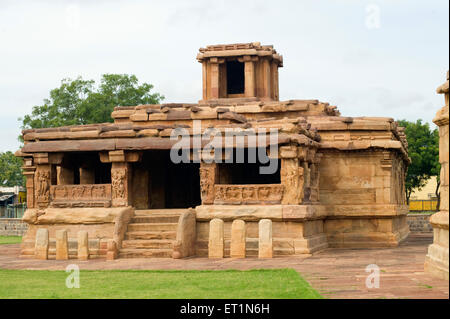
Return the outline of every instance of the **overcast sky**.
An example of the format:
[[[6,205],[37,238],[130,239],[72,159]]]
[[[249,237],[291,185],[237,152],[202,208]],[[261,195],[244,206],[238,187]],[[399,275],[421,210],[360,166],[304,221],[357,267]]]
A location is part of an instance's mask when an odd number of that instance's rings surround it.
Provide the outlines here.
[[[120,73],[135,74],[140,81],[152,83],[157,91],[167,96],[165,102],[197,102],[201,97],[201,66],[195,58],[199,48],[211,44],[259,41],[263,44],[273,44],[276,50],[284,56],[284,66],[280,71],[280,99],[317,99],[338,106],[343,116],[385,116],[401,119],[415,120],[421,118],[430,122],[436,112],[444,103],[444,97],[435,93],[435,89],[444,82],[449,60],[449,0],[371,0],[288,0],[266,1],[247,0],[147,1],[75,1],[18,1],[0,0],[0,152],[17,149],[20,124],[17,118],[29,113],[34,105],[40,105],[51,89],[59,87],[61,79],[80,77],[98,80],[103,73]]]

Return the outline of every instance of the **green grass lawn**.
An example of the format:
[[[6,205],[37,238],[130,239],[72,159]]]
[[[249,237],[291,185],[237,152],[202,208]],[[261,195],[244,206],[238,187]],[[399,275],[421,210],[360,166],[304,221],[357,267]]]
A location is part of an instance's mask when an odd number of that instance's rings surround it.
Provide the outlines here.
[[[156,299],[160,298],[187,299],[235,299],[258,298],[276,299],[280,298],[293,299],[316,299],[322,298],[294,269],[272,269],[241,271],[234,270],[214,271],[158,271],[124,270],[96,271],[80,270],[80,288],[67,288],[65,282],[69,274],[64,271],[12,270],[0,269],[0,299],[15,298],[35,298],[39,299],[56,298],[145,298]]]
[[[0,245],[3,244],[12,244],[21,243],[22,237],[20,236],[0,236]]]

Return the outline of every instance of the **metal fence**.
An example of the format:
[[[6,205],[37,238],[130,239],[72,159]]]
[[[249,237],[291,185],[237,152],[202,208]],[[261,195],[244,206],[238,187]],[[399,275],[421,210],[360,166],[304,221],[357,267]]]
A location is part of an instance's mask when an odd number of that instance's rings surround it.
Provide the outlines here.
[[[26,208],[26,203],[22,203],[18,204],[10,204],[4,207],[0,207],[0,218],[22,218],[25,211],[27,207]]]
[[[436,200],[410,200],[409,206],[409,210],[418,212],[421,211],[437,211],[437,205],[438,201]]]

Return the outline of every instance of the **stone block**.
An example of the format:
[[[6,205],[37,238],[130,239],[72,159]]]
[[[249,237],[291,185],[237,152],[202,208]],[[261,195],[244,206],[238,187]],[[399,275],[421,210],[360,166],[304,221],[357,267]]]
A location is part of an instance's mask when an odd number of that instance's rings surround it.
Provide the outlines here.
[[[234,220],[231,227],[231,243],[230,254],[232,258],[245,258],[246,246],[246,226],[244,220]]]
[[[36,259],[47,260],[48,258],[49,238],[49,233],[47,229],[39,228],[36,233],[35,250],[35,257]]]
[[[259,248],[258,257],[261,258],[272,258],[273,256],[273,250],[272,227],[272,221],[268,219],[263,219],[259,221]]]
[[[109,240],[107,243],[107,251],[106,258],[108,261],[116,259],[118,254],[118,251],[116,243],[114,240]]]
[[[208,250],[208,254],[209,258],[224,258],[224,224],[223,220],[219,219],[214,219],[210,221],[209,237]]]
[[[68,240],[67,231],[65,230],[58,230],[55,232],[56,238],[56,260],[67,260],[69,259],[68,246]]]
[[[88,236],[88,232],[86,231],[79,231],[78,234],[78,259],[81,260],[87,260],[89,259],[89,255]]]

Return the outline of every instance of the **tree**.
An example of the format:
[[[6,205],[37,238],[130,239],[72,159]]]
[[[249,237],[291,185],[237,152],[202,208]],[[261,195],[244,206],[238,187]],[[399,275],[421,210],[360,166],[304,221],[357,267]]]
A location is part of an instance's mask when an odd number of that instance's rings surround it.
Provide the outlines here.
[[[439,203],[439,191],[438,193],[440,171],[439,154],[439,134],[438,129],[431,130],[428,123],[422,123],[421,118],[415,122],[411,122],[404,120],[398,121],[399,125],[405,128],[405,132],[408,143],[408,149],[409,155],[412,161],[408,169],[405,184],[407,203],[409,204],[410,195],[414,189],[420,190],[432,176],[436,176],[438,180],[438,185],[436,191]]]
[[[21,158],[15,157],[13,153],[9,151],[0,154],[0,186],[4,187],[23,186],[24,184],[24,178],[21,171],[21,167],[23,166],[23,162]]]
[[[34,106],[31,113],[18,120],[22,122],[22,129],[35,128],[40,128],[99,123],[112,122],[111,114],[115,106],[130,106],[142,104],[159,104],[165,97],[157,93],[151,93],[153,85],[146,83],[140,84],[135,75],[119,74],[103,74],[98,87],[94,80],[84,80],[80,77],[74,80],[68,79],[62,79],[60,88],[51,89],[49,98],[45,99],[43,105]]]

